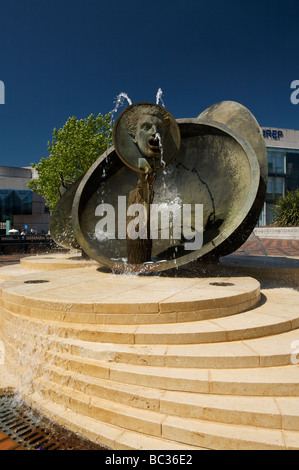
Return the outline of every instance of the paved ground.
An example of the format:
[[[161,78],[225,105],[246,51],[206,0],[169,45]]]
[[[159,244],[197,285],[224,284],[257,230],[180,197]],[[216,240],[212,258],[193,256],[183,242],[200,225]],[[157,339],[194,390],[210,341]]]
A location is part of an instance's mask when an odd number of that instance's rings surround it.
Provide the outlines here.
[[[0,451],[5,450],[26,450],[16,442],[11,439],[5,434],[0,430]]]
[[[14,264],[16,264],[20,262],[20,259],[26,256],[34,256],[31,254],[32,255],[17,253],[16,254],[0,255],[0,267],[7,266]]]
[[[261,239],[252,234],[247,241],[240,249],[235,252],[239,255],[254,256],[278,256],[299,257],[299,241],[288,240]]]

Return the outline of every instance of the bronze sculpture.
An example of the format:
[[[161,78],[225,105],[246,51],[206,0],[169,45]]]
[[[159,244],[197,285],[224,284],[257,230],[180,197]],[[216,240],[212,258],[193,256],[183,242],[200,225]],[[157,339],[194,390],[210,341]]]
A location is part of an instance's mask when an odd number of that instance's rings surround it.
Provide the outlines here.
[[[163,107],[147,103],[138,103],[125,108],[114,125],[113,134],[114,146],[104,153],[77,184],[66,205],[71,226],[65,227],[64,244],[69,246],[72,239],[93,259],[118,271],[139,271],[146,272],[166,270],[187,263],[196,259],[217,258],[233,252],[243,244],[256,225],[265,198],[267,182],[267,156],[263,137],[259,125],[248,109],[238,103],[227,101],[212,106],[195,119],[174,119]],[[173,208],[175,204],[179,207],[190,205],[189,226],[195,231],[195,205],[203,205],[203,243],[201,249],[187,250],[183,229],[181,238],[139,239],[141,253],[144,247],[144,258],[137,256],[136,260],[141,262],[134,262],[134,255],[128,259],[129,244],[123,228],[128,226],[128,218],[124,219],[122,214],[134,201],[148,207],[152,204]],[[95,210],[104,202],[113,209],[115,236],[104,240],[95,234],[95,227],[99,220]],[[58,217],[54,210],[51,222],[51,233],[57,233]],[[62,195],[60,206],[64,204]]]

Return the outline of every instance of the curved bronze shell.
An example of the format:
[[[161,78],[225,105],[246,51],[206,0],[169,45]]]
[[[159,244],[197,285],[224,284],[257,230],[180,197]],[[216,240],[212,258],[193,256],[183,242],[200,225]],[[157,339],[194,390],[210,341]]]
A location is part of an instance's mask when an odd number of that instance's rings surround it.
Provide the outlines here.
[[[73,202],[75,194],[82,178],[80,178],[69,187],[63,194],[56,205],[51,215],[50,220],[50,231],[51,237],[58,245],[68,249],[80,249],[80,246],[74,235],[71,215]]]

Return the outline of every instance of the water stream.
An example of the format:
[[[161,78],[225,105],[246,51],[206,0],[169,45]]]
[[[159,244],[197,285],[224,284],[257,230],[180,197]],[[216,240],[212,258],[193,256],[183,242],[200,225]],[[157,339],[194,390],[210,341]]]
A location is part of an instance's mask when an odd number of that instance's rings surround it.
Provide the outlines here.
[[[109,147],[109,141],[111,134],[113,126],[113,122],[114,116],[117,112],[120,107],[123,106],[123,105],[126,100],[130,106],[132,103],[131,99],[129,97],[126,92],[121,92],[117,97],[115,101],[114,100],[115,105],[114,109],[110,111],[111,115],[110,127],[109,132],[107,139],[107,151]]]
[[[158,106],[159,102],[160,100],[161,102],[161,104],[164,108],[165,106],[164,102],[162,98],[163,92],[161,88],[159,88],[156,95],[156,103]]]

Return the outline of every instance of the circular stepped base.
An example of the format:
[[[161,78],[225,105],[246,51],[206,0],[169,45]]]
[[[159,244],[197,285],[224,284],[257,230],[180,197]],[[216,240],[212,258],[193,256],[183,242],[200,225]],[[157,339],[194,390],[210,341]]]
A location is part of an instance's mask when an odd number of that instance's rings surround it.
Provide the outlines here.
[[[182,322],[227,316],[241,312],[254,307],[260,300],[260,285],[255,279],[242,277],[226,278],[183,279],[179,278],[125,276],[101,273],[94,267],[87,267],[78,269],[53,271],[28,274],[10,279],[2,283],[2,298],[5,309],[11,312],[48,321],[54,320],[93,324],[130,324]]]
[[[210,278],[175,278],[155,276],[133,276],[106,274],[90,263],[77,269],[71,260],[55,257],[28,257],[31,268],[25,270],[23,263],[12,277],[1,284],[0,333],[5,345],[6,360],[9,364],[20,389],[31,404],[62,424],[96,442],[114,449],[299,449],[299,368],[294,362],[294,343],[299,340],[299,293],[293,289],[277,288],[260,291],[260,284],[253,278],[236,276]],[[58,270],[48,269],[55,264]],[[73,267],[65,269],[65,262]]]

